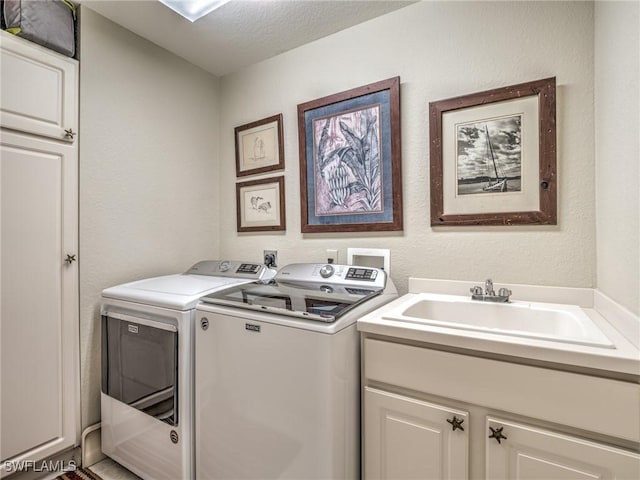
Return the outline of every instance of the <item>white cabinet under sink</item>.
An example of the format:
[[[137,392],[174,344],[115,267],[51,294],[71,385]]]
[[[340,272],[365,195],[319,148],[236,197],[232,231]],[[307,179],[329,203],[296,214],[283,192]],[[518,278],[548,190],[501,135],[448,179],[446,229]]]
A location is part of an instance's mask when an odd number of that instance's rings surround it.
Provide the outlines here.
[[[640,479],[639,459],[638,455],[600,442],[596,442],[546,429],[493,417],[487,417],[487,429],[505,437],[499,442],[486,439],[486,478],[510,480],[531,479]]]
[[[364,425],[366,436],[364,455],[366,478],[406,479],[411,478],[433,478],[450,479],[467,478],[468,426],[468,412],[365,386],[364,393],[365,412]]]
[[[463,351],[452,352],[432,349],[433,345],[406,344],[397,339],[363,335],[363,479],[435,479],[466,478],[481,479],[636,479],[640,477],[640,385],[636,382],[619,380],[537,366],[512,363],[506,359],[473,356]]]

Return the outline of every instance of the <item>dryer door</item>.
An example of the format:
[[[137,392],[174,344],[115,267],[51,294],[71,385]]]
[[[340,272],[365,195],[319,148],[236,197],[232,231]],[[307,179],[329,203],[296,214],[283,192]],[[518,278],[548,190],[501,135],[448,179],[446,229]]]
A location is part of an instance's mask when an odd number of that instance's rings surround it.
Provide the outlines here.
[[[172,425],[178,425],[177,369],[178,341],[177,329],[174,325],[118,313],[112,312],[102,316],[102,392],[120,401]]]

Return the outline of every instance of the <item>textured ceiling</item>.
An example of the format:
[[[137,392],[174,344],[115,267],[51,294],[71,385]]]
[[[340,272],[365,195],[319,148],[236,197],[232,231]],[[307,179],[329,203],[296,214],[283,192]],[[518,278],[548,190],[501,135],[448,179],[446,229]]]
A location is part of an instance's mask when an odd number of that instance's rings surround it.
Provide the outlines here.
[[[233,0],[193,24],[155,0],[127,1],[82,0],[82,4],[122,26],[217,76],[221,76],[357,24],[411,4],[415,1],[344,0]]]

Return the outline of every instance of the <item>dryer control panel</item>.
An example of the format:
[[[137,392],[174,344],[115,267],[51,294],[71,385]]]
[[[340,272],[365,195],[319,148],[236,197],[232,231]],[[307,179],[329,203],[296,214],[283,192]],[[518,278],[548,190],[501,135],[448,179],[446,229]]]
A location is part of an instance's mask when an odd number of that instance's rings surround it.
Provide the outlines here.
[[[218,276],[241,278],[247,278],[257,280],[264,280],[272,278],[275,275],[276,271],[267,267],[263,264],[239,261],[221,260],[205,260],[197,263],[190,268],[185,274],[197,275]]]

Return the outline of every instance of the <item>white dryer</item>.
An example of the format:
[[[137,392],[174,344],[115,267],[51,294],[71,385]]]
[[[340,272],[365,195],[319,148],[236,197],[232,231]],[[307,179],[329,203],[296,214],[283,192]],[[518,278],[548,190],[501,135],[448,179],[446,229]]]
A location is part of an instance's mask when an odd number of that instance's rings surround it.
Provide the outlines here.
[[[269,284],[248,284],[232,287],[204,296],[196,309],[196,477],[200,480],[246,479],[333,480],[360,478],[360,386],[359,337],[356,327],[356,319],[398,297],[397,291],[382,269],[340,265],[294,264],[283,267]]]
[[[104,453],[146,480],[159,479],[174,480],[194,478],[194,329],[195,307],[200,297],[231,286],[257,281],[266,281],[274,276],[275,271],[255,263],[231,261],[203,261],[196,264],[185,273],[151,278],[108,288],[102,292],[102,378],[101,399],[102,449]]]

